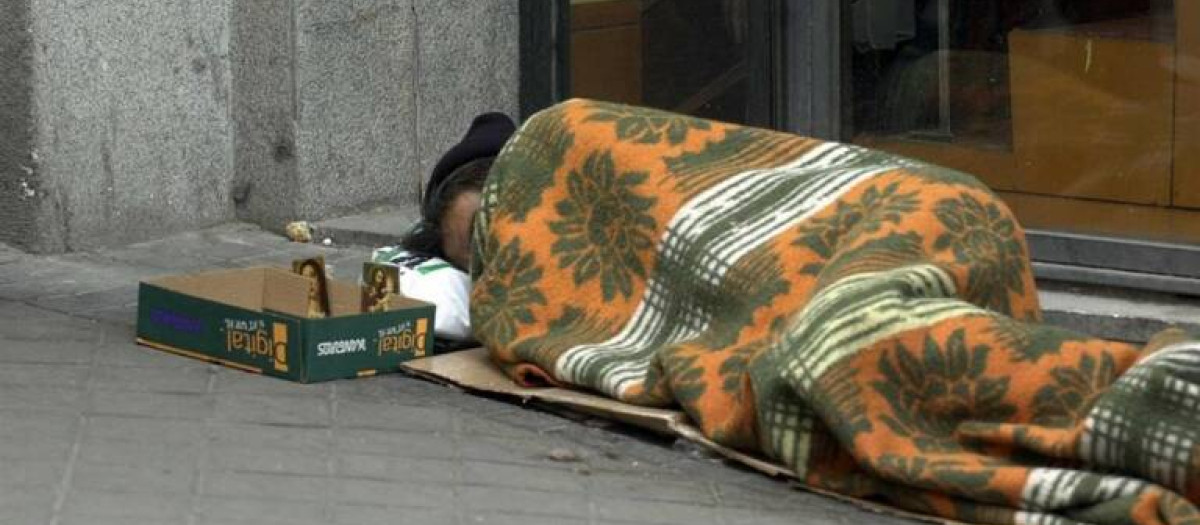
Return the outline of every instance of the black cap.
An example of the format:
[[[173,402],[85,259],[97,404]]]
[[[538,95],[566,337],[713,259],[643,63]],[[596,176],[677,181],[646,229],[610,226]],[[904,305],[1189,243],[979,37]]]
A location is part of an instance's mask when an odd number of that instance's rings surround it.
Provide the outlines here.
[[[432,172],[423,197],[423,204],[427,204],[445,182],[448,176],[460,167],[478,159],[496,156],[515,131],[515,125],[507,115],[497,112],[490,112],[475,117],[463,139],[447,151],[438,162]]]

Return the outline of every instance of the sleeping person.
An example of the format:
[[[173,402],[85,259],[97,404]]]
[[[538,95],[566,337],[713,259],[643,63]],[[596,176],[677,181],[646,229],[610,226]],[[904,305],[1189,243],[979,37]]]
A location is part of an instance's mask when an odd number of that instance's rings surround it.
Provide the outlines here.
[[[422,197],[420,221],[403,236],[399,246],[376,249],[372,256],[372,262],[392,264],[399,268],[399,289],[403,295],[436,304],[435,335],[441,348],[466,345],[472,341],[468,309],[470,286],[469,276],[471,225],[479,205],[480,193],[494,158],[514,131],[514,124],[506,115],[499,113],[486,113],[475,118],[462,140],[447,151],[435,166]]]
[[[526,121],[497,157],[487,177],[473,230],[471,317],[473,334],[499,368],[525,386],[552,385],[591,391],[634,405],[680,408],[703,435],[718,444],[780,463],[808,486],[854,497],[879,499],[905,509],[959,521],[1000,525],[1093,523],[1107,525],[1200,524],[1200,343],[1181,332],[1165,332],[1145,346],[1099,339],[1044,324],[1023,229],[1001,199],[968,174],[875,150],[659,111],[576,99],[544,110]]]

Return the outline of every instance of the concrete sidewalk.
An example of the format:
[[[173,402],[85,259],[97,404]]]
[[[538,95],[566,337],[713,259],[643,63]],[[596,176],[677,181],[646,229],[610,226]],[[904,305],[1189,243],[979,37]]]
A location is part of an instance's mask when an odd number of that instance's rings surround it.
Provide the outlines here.
[[[477,523],[562,524],[641,523],[682,524],[909,523],[791,488],[785,483],[708,458],[692,449],[599,421],[562,417],[398,375],[305,386],[252,375],[134,346],[133,325],[137,282],[143,278],[198,269],[286,263],[300,257],[322,252],[338,277],[353,278],[367,249],[299,245],[249,226],[234,225],[103,252],[40,257],[0,248],[0,524],[286,524],[348,523],[473,524]]]

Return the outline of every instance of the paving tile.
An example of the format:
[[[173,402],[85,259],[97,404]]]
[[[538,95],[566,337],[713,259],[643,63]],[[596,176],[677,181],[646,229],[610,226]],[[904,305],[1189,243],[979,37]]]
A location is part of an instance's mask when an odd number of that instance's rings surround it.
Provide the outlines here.
[[[55,437],[73,438],[79,418],[73,414],[49,413],[32,406],[20,406],[9,409],[0,409],[0,440],[40,440]]]
[[[127,415],[152,418],[187,419],[202,419],[213,415],[212,402],[203,395],[195,393],[153,392],[135,392],[98,390],[90,394],[89,413],[105,415]]]
[[[179,494],[184,495],[191,493],[195,474],[194,469],[177,465],[155,467],[133,464],[106,464],[87,462],[77,462],[73,470],[71,487],[82,490],[121,493]]]
[[[456,525],[460,524],[452,508],[410,508],[389,506],[351,504],[339,504],[333,507],[333,523],[340,525],[395,525],[399,524],[442,525]]]
[[[462,463],[447,459],[395,457],[372,455],[340,454],[334,460],[334,471],[339,476],[381,480],[390,480],[407,482],[446,485],[452,484],[457,475],[456,471]]]
[[[328,521],[321,515],[309,516],[298,518],[282,518],[272,515],[258,514],[260,515],[240,516],[235,518],[222,516],[214,517],[199,515],[194,522],[197,525],[328,525]],[[282,504],[290,504],[290,502],[282,502]]]
[[[600,497],[594,498],[597,518],[660,525],[703,525],[719,523],[715,507],[694,505],[661,501],[629,500]]]
[[[466,435],[490,436],[511,439],[519,439],[529,435],[530,429],[524,427],[514,423],[514,418],[510,418],[506,421],[491,415],[481,417],[465,418],[461,419],[461,431]]]
[[[0,490],[4,490],[3,486],[45,486],[52,487],[57,485],[62,479],[68,457],[64,454],[61,459],[55,460],[20,458],[10,458],[0,457]]]
[[[100,363],[92,373],[92,382],[90,386],[93,390],[107,390],[131,392],[189,394],[202,394],[206,392],[213,373],[209,367],[193,366],[174,368],[150,368],[119,366],[109,366]]]
[[[34,486],[6,486],[0,489],[0,523],[29,524],[48,523],[51,518],[53,507],[57,494],[54,487],[32,485]]]
[[[546,516],[560,516],[570,518],[586,518],[590,513],[587,496],[582,493],[564,493],[521,490],[499,487],[463,486],[458,491],[458,504],[469,511],[487,511]]]
[[[168,469],[181,472],[186,472],[195,465],[197,456],[203,449],[199,443],[160,443],[149,440],[86,440],[80,444],[78,462],[102,464],[133,465],[148,469]],[[131,428],[131,435],[136,435],[137,428]]]
[[[215,390],[224,394],[251,394],[271,396],[285,396],[289,397],[304,396],[327,398],[332,388],[329,383],[302,384],[263,375],[248,373],[223,367],[215,368],[216,379]]]
[[[353,478],[340,478],[335,496],[337,502],[352,504],[371,504],[402,507],[454,508],[454,490],[447,486],[428,483],[422,483],[394,481],[381,481]]]
[[[166,269],[179,273],[199,271],[216,267],[222,259],[207,255],[202,248],[189,247],[189,242],[181,238],[175,238],[141,243],[118,249],[104,250],[97,252],[99,256],[109,260],[137,267],[144,267]]]
[[[326,427],[332,424],[331,410],[329,401],[323,397],[307,396],[281,396],[233,394],[217,393],[214,418],[219,421],[316,427]]]
[[[110,492],[73,489],[66,497],[62,512],[67,515],[92,516],[110,518],[127,518],[129,522],[154,521],[171,521],[184,524],[191,509],[190,496],[159,493]]]
[[[90,364],[96,351],[95,335],[90,333],[91,341],[63,340],[52,334],[65,331],[62,326],[54,326],[52,322],[44,324],[44,332],[37,334],[30,332],[30,323],[18,322],[0,323],[0,328],[20,324],[26,332],[20,335],[0,333],[0,340],[5,341],[0,347],[0,364],[17,363],[46,364]],[[53,340],[55,344],[49,345],[39,341],[39,339]],[[1,332],[11,329],[1,328]]]
[[[794,506],[786,510],[755,510],[732,508],[721,508],[718,514],[724,523],[732,524],[761,525],[793,525],[797,522],[798,516],[802,516],[804,524],[819,525],[844,525],[860,523],[874,523],[873,515],[864,511],[854,511],[838,505],[836,512],[831,512],[827,509],[804,506]]]
[[[28,385],[0,384],[0,411],[11,409],[43,411],[56,417],[62,414],[78,414],[87,406],[88,400],[82,390],[50,384]]]
[[[665,476],[643,477],[597,472],[589,477],[591,492],[598,495],[626,499],[637,500],[677,502],[702,505],[712,505],[716,503],[711,490],[703,483],[693,483],[686,480],[672,479]]]
[[[64,461],[68,458],[73,445],[69,437],[48,436],[44,437],[32,437],[20,439],[13,439],[5,438],[4,444],[0,448],[0,459],[7,460],[18,459],[22,460],[55,462]]]
[[[356,402],[338,404],[337,424],[344,428],[360,428],[403,431],[415,433],[430,432],[451,432],[454,427],[454,420],[457,415],[453,409],[422,407],[381,403]]]
[[[64,363],[47,364],[41,363],[27,363],[16,362],[0,364],[0,385],[21,385],[30,386],[49,385],[69,389],[85,388],[91,366],[86,364]]]
[[[116,288],[80,293],[70,293],[58,295],[40,297],[33,302],[39,306],[56,311],[74,314],[84,314],[95,311],[108,309],[117,306],[136,304],[137,298],[137,287],[133,284],[125,284]]]
[[[106,344],[97,348],[96,353],[96,362],[108,366],[123,366],[143,368],[171,368],[202,367],[215,366],[202,361],[142,346],[136,345],[134,337],[130,334],[126,341]]]
[[[111,308],[87,311],[78,313],[80,317],[86,318],[97,322],[128,327],[132,327],[136,322],[136,309],[135,305],[124,305]]]
[[[195,510],[198,523],[215,525],[256,524],[278,524],[297,525],[320,524],[329,522],[325,516],[327,505],[320,501],[283,500],[270,497],[258,491],[252,491],[248,493],[225,496],[203,496],[197,499]]]
[[[268,425],[249,423],[232,423],[214,422],[209,430],[211,438],[210,444],[214,451],[232,448],[257,449],[275,449],[283,451],[295,451],[301,454],[322,454],[330,450],[333,440],[330,431],[326,428]]]
[[[462,456],[467,459],[541,466],[548,464],[555,464],[547,460],[547,455],[556,448],[570,448],[578,451],[578,447],[572,447],[572,443],[543,436],[539,439],[522,439],[500,438],[488,436],[475,436],[461,443]]]
[[[0,266],[0,283],[10,283],[28,281],[30,277],[34,277],[57,273],[66,275],[78,267],[69,263],[65,263],[53,257],[46,257],[30,256],[17,261],[8,263]]]
[[[547,516],[524,514],[500,513],[476,513],[468,512],[462,522],[469,524],[492,525],[590,525],[590,521],[583,518],[569,518],[561,516]]]
[[[314,476],[291,474],[278,474],[255,472],[223,471],[207,473],[204,477],[201,490],[204,495],[218,497],[241,497],[250,496],[279,501],[317,502],[323,501],[342,484],[339,480],[331,479],[324,475]]]
[[[339,429],[335,436],[335,447],[338,453],[353,453],[415,458],[444,459],[455,459],[455,449],[448,446],[447,436],[436,434],[427,434],[380,430],[356,429]]]
[[[514,465],[479,461],[464,462],[461,481],[467,485],[491,486],[549,492],[584,492],[591,481],[588,476],[573,471],[539,466]]]
[[[221,447],[212,447],[203,468],[210,471],[233,471],[283,475],[324,476],[329,473],[330,467],[325,451],[317,453],[308,453],[288,448],[264,446],[223,446]],[[283,428],[278,428],[280,434],[288,431]]]
[[[57,523],[60,525],[129,525],[132,523],[139,525],[179,525],[179,522],[172,518],[156,518],[138,517],[134,523],[128,516],[99,516],[92,514],[81,513],[83,514],[69,514],[61,516]]]
[[[146,417],[135,415],[99,415],[93,414],[88,416],[84,437],[85,441],[95,440],[102,441],[106,440],[133,443],[176,445],[198,444],[205,440],[205,426],[202,421],[152,417]]]

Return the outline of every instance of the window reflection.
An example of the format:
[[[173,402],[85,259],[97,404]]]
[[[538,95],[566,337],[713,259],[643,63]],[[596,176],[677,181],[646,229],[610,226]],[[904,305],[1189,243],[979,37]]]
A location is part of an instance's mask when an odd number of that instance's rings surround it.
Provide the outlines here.
[[[1200,46],[1200,15],[1194,2],[1177,6],[1169,0],[1023,0],[1008,2],[973,0],[859,0],[849,3],[852,32],[852,138],[856,142],[932,161],[976,174],[1005,197],[1029,227],[1200,243],[1200,223],[1187,208],[1200,208],[1200,159],[1192,159],[1200,94],[1187,74]]]
[[[592,98],[647,106],[714,119],[736,122],[749,122],[749,80],[752,70],[748,40],[750,28],[750,0],[572,0],[571,5],[571,52],[572,96]]]

